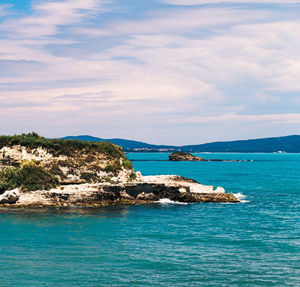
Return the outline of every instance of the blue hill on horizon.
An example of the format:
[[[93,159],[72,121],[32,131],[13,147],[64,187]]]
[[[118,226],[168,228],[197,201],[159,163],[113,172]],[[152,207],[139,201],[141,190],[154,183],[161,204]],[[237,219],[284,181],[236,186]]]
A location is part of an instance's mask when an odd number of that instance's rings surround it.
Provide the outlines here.
[[[291,153],[300,153],[300,135],[294,135],[279,137],[262,138],[256,139],[214,142],[196,145],[173,146],[171,145],[155,145],[139,141],[115,138],[111,139],[106,139],[85,135],[80,135],[78,136],[67,136],[62,139],[70,139],[94,142],[107,141],[111,142],[122,147],[124,151],[170,151],[174,150],[178,151],[195,152],[261,152],[272,153],[281,151]]]

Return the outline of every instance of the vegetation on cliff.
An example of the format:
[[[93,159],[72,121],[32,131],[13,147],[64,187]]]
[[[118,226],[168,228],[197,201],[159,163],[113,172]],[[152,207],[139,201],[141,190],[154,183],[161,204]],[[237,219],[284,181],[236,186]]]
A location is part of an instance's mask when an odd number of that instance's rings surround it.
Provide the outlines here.
[[[132,180],[135,175],[132,164],[126,157],[120,147],[108,142],[85,142],[76,140],[48,139],[42,137],[35,133],[10,136],[0,136],[0,194],[6,190],[10,189],[19,188],[23,191],[42,190],[48,190],[60,184],[95,183],[106,181],[110,182],[113,177],[122,177],[122,180]]]
[[[28,162],[24,161],[19,168],[4,168],[0,173],[0,193],[1,193],[9,189],[19,188],[23,191],[46,190],[56,187],[59,183],[58,178],[53,175],[38,165],[34,162]]]
[[[40,147],[44,148],[50,152],[56,155],[65,155],[69,156],[72,155],[78,151],[85,150],[94,151],[105,154],[112,158],[125,158],[123,151],[120,147],[109,142],[89,142],[77,140],[50,139],[47,139],[38,135],[38,134],[33,132],[27,134],[8,136],[0,136],[0,149],[5,146],[11,146],[20,145],[32,149]]]

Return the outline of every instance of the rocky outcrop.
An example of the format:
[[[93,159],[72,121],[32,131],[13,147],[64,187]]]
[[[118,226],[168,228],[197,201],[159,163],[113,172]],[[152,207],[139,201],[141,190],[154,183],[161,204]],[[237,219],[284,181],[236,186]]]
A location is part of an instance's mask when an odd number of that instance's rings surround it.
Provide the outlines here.
[[[14,189],[14,190],[7,191],[0,195],[0,204],[14,204],[18,201],[20,197],[20,193],[19,193],[18,189]]]
[[[219,159],[205,159],[201,157],[195,156],[187,152],[175,152],[169,155],[169,161],[193,161],[212,162],[236,162],[253,161],[251,160],[237,160]]]
[[[210,186],[201,185],[195,181],[181,177],[172,175],[170,176],[146,176],[140,181],[114,184],[112,183],[105,183],[68,185],[46,191],[36,191],[21,193],[17,201],[12,204],[8,202],[3,202],[2,205],[7,205],[17,207],[57,207],[80,206],[100,206],[122,204],[143,204],[152,203],[167,198],[173,201],[189,203],[202,202],[230,202],[235,203],[240,201],[234,195],[225,193],[224,189],[219,187],[215,190]]]
[[[169,155],[169,160],[172,161],[205,161],[205,159],[201,157],[198,157],[186,152],[175,152]]]
[[[212,193],[216,192],[221,193],[225,193],[225,190],[221,187],[217,187],[216,191],[214,190],[214,186],[210,185],[203,185],[192,179],[187,178],[175,175],[161,175],[157,176],[145,176],[143,177],[143,181],[148,183],[160,185],[163,185],[167,187],[175,187],[179,188],[180,192],[184,192],[199,193],[203,194],[204,193]]]
[[[152,203],[164,199],[182,202],[239,202],[233,194],[226,194],[224,188],[202,185],[194,180],[174,175],[142,176],[140,172],[135,172],[131,163],[124,154],[121,148],[110,143],[90,143],[77,141],[51,140],[41,137],[34,133],[25,135],[5,136],[0,137],[0,206],[25,207],[49,207],[72,206],[99,206],[115,204],[139,204]],[[173,160],[198,160],[203,161],[205,160],[186,153],[181,156],[177,155]]]
[[[45,148],[39,147],[31,149],[20,145],[15,145],[11,146],[5,146],[0,149],[0,170],[9,167],[17,167],[26,162],[34,162],[58,178],[61,184],[75,184],[111,181],[124,182],[128,181],[133,172],[132,164],[124,157],[126,156],[112,157],[107,154],[88,149],[77,150],[71,154],[56,154]]]

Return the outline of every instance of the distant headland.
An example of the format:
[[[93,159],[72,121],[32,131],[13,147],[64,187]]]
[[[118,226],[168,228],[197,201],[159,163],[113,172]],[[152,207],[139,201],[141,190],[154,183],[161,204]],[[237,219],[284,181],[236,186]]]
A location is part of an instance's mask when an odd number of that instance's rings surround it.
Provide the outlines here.
[[[62,139],[74,139],[91,142],[96,142],[109,141],[121,147],[126,152],[174,152],[178,151],[183,152],[207,152],[250,153],[300,153],[300,135],[293,135],[289,136],[265,138],[244,140],[230,141],[217,142],[195,145],[176,146],[168,145],[155,145],[142,142],[116,138],[112,139],[106,139],[84,135],[78,136],[67,136]]]

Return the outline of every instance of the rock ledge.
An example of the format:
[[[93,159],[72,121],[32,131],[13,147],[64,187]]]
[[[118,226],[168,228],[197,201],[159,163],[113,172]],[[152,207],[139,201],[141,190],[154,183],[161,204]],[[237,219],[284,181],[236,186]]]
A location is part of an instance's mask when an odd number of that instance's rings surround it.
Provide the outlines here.
[[[143,204],[152,203],[167,198],[174,201],[189,203],[200,202],[214,202],[219,203],[226,202],[235,203],[240,201],[232,194],[227,194],[223,188],[219,187],[215,190],[212,186],[208,186],[202,185],[191,179],[173,175],[163,176],[144,176],[138,181],[132,182],[111,184],[113,183],[80,184],[68,185],[46,191],[41,190],[23,193],[20,193],[18,199],[13,201],[0,202],[2,206],[19,207],[59,207],[82,206],[101,206],[121,204]]]

